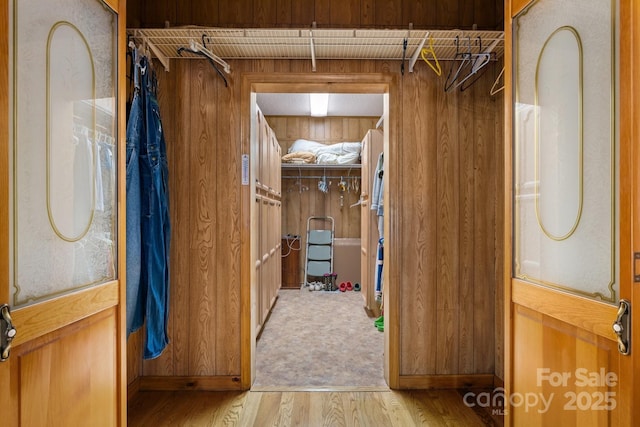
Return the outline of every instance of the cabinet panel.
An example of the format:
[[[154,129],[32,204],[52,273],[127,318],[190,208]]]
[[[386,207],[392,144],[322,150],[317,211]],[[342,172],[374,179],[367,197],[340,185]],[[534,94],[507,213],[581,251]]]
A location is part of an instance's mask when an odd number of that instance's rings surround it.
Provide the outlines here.
[[[255,218],[254,249],[256,270],[254,291],[256,331],[259,334],[277,297],[277,293],[281,286],[282,278],[281,241],[281,215],[280,154],[280,146],[275,134],[260,110],[257,116],[257,131],[255,137],[256,145],[255,150],[256,156],[254,160],[256,172],[256,195],[254,212]]]
[[[379,316],[380,308],[375,299],[375,288],[377,264],[378,241],[380,237],[378,226],[378,219],[377,210],[372,210],[372,204],[374,200],[374,187],[376,168],[379,156],[383,151],[383,133],[379,130],[370,130],[363,140],[362,153],[362,167],[361,220],[361,284],[365,307],[373,316]]]

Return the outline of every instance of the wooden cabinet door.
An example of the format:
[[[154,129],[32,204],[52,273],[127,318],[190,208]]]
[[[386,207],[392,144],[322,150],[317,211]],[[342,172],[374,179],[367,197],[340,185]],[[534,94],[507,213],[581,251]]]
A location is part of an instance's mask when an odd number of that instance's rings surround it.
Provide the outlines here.
[[[618,302],[625,299],[633,306],[638,299],[632,288],[634,242],[640,240],[634,235],[633,216],[637,217],[638,184],[630,166],[638,157],[636,135],[631,131],[639,119],[631,97],[639,76],[630,74],[631,63],[638,63],[638,45],[632,41],[631,16],[640,17],[637,2],[623,0],[619,3],[621,20],[617,28],[618,2],[581,2],[579,8],[561,0],[514,1],[506,8],[507,72],[507,135],[511,134],[506,157],[508,207],[507,256],[506,333],[506,392],[503,397],[507,425],[548,426],[631,426],[638,413],[638,393],[633,393],[638,360],[637,342],[621,345],[612,326],[620,314]],[[625,317],[616,328],[634,331],[640,327],[638,319]],[[624,42],[616,49],[617,31]],[[617,109],[618,101],[629,108]],[[620,133],[615,128],[619,119]]]
[[[370,207],[369,203],[370,193],[370,188],[369,183],[371,174],[369,154],[370,148],[370,134],[368,133],[362,141],[361,158],[361,195],[360,197],[361,209],[361,291],[365,300],[365,306],[367,306],[367,296],[373,285],[371,281],[371,275],[369,258],[370,252],[369,253],[370,231],[369,219],[370,217]]]
[[[0,304],[4,304],[2,327],[6,332],[9,319],[16,333],[5,361],[0,363],[0,410],[5,424],[15,426],[60,426],[83,425],[109,426],[126,424],[126,385],[124,285],[124,234],[124,175],[120,154],[124,145],[124,86],[118,76],[124,76],[125,17],[118,14],[119,1],[78,0],[70,2],[46,1],[29,2],[13,1],[0,10],[0,30],[3,34],[0,50],[0,91],[6,95],[0,109]]]
[[[362,151],[362,160],[361,226],[361,272],[362,290],[366,308],[372,316],[379,316],[380,310],[375,300],[375,288],[377,256],[377,246],[379,237],[377,212],[370,209],[373,196],[374,176],[379,155],[383,150],[383,136],[381,130],[370,130],[363,140]]]

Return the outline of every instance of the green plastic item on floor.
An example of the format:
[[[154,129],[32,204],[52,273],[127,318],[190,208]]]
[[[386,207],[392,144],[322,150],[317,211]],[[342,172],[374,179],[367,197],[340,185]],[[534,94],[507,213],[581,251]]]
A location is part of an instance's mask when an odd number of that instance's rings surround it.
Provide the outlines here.
[[[384,329],[384,318],[385,317],[381,316],[374,321],[374,325],[379,331],[383,331]]]

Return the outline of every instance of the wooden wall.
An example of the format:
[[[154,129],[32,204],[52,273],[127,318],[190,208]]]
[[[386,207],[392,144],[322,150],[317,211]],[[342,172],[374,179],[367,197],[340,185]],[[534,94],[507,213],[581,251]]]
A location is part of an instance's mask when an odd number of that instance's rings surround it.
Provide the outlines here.
[[[342,142],[361,142],[367,131],[375,127],[380,117],[299,117],[277,116],[268,116],[267,120],[277,136],[284,153],[286,153],[296,139],[305,139],[330,144]]]
[[[502,186],[503,115],[502,96],[490,97],[489,91],[502,66],[492,63],[484,76],[467,91],[443,92],[444,79],[418,63],[415,72],[401,77],[399,62],[361,60],[357,61],[319,61],[316,73],[396,73],[399,83],[399,105],[390,105],[402,119],[398,151],[403,169],[401,187],[393,190],[402,193],[400,236],[401,281],[400,285],[400,374],[406,386],[421,384],[412,380],[437,375],[495,374],[502,378],[502,220],[501,216]],[[227,89],[205,60],[173,60],[170,74],[160,70],[160,105],[168,146],[172,222],[170,344],[161,357],[141,363],[132,352],[130,381],[160,376],[221,377],[237,382],[240,371],[240,162],[240,85],[243,72],[311,72],[310,61],[280,60],[252,60],[230,61],[233,72]],[[147,2],[158,8],[147,12],[147,4],[130,1],[132,19],[147,25],[176,20],[163,9],[169,2]],[[252,1],[228,2],[238,6],[231,15],[221,14],[216,0],[210,9],[197,8],[204,17],[209,9],[218,21],[238,25],[248,19],[235,14],[242,10],[253,16]],[[418,8],[419,2],[370,1],[356,2],[355,9],[366,6],[382,19],[380,5],[392,6],[389,19],[401,24],[405,18],[393,18],[395,12]],[[459,13],[468,1],[438,1],[435,7],[442,11],[446,4]],[[498,6],[487,5],[485,20],[493,29],[499,21],[489,17]],[[355,3],[316,1],[317,6]],[[136,348],[139,333],[129,340],[129,348]],[[457,12],[450,22],[465,23]],[[181,14],[191,10],[187,4],[180,3]],[[335,21],[314,19],[337,27]],[[276,5],[301,3],[283,0]],[[475,7],[475,13],[485,13],[485,8]]]
[[[284,169],[282,176],[282,233],[302,236],[302,244],[300,252],[299,275],[304,278],[304,264],[306,257],[306,239],[307,219],[311,216],[331,216],[334,220],[336,238],[360,238],[360,207],[351,207],[360,199],[361,177],[360,164],[353,168],[347,165],[341,170],[327,169],[314,169],[310,170],[298,169]],[[375,127],[379,117],[300,117],[268,116],[267,120],[277,136],[284,154],[295,140],[300,138],[328,144],[343,142],[360,142],[368,130]],[[329,183],[329,193],[324,193],[318,190],[318,176],[326,176]],[[358,186],[357,192],[353,186],[345,191],[339,191],[338,184],[342,180]]]
[[[500,66],[493,63],[491,71],[465,92],[444,93],[441,79],[435,79],[433,73],[422,72],[403,80],[402,118],[402,164],[404,168],[402,192],[405,196],[402,241],[403,258],[401,292],[401,375],[432,375],[501,372],[495,363],[500,355],[495,351],[499,336],[493,327],[502,319],[495,316],[496,298],[501,296],[501,242],[500,238],[502,189],[501,167],[503,139],[502,132],[502,97],[491,97],[489,91]]]
[[[282,228],[284,234],[304,235],[307,227],[307,217],[312,216],[330,216],[334,218],[335,228],[335,238],[356,238],[360,236],[360,207],[349,208],[358,201],[360,195],[353,190],[342,192],[338,190],[338,183],[341,179],[353,183],[354,179],[360,184],[360,168],[346,168],[342,170],[325,170],[320,169],[308,170],[283,170],[283,205]],[[328,194],[318,190],[318,176],[326,176],[330,185]]]
[[[339,192],[338,183],[342,178],[352,184],[354,177],[360,180],[360,169],[345,165],[345,169],[337,170],[324,169],[304,170],[284,170],[282,184],[283,208],[282,227],[283,233],[302,235],[306,232],[307,218],[312,215],[333,216],[335,223],[335,237],[360,237],[360,208],[349,208],[359,200],[360,193],[353,190]],[[363,117],[326,118],[269,116],[267,120],[277,136],[284,154],[296,139],[306,139],[328,144],[343,142],[360,142],[368,130],[374,128],[379,118]],[[322,176],[324,173],[331,184],[329,192],[325,194],[318,190],[318,179],[304,178]],[[301,177],[300,181],[294,177]]]
[[[139,376],[200,376],[204,375],[231,376],[238,374],[240,367],[240,265],[240,228],[239,219],[240,157],[238,141],[240,137],[239,98],[240,86],[233,81],[227,89],[206,61],[173,61],[171,73],[165,73],[158,63],[159,91],[158,99],[167,147],[167,156],[169,165],[170,216],[172,225],[169,330],[170,344],[159,358],[149,361],[130,361],[130,369],[138,370]],[[128,350],[139,351],[142,333],[138,332],[128,339]],[[135,381],[137,375],[130,373],[129,382]]]
[[[501,28],[503,21],[503,0],[296,0],[193,0],[189,1],[157,0],[128,0],[127,5],[127,24],[128,28],[151,27],[164,27],[167,21],[170,26],[191,25],[233,27],[308,27],[314,22],[320,27],[407,27],[411,22],[416,28],[449,29],[454,28],[467,29],[476,24],[479,30]]]

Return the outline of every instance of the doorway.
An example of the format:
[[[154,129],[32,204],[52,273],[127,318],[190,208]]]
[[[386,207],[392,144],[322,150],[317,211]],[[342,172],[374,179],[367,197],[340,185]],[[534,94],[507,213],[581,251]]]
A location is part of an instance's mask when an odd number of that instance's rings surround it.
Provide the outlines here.
[[[250,225],[244,232],[243,242],[247,242],[249,247],[244,247],[243,252],[246,256],[243,266],[243,310],[242,314],[243,384],[250,389],[256,378],[256,361],[258,332],[256,315],[259,297],[256,287],[255,266],[257,242],[259,234],[256,229],[259,213],[255,208],[256,193],[254,173],[259,156],[256,138],[256,101],[258,93],[311,93],[315,92],[364,94],[371,93],[382,95],[384,132],[385,170],[390,171],[384,177],[385,205],[392,208],[395,204],[394,194],[387,189],[393,188],[395,176],[393,142],[396,136],[395,117],[389,108],[395,95],[393,80],[382,75],[294,75],[274,75],[246,75],[243,84],[243,128],[246,132],[243,142],[243,171],[244,200],[243,223]],[[393,245],[387,244],[385,250],[384,288],[382,295],[382,302],[385,311],[383,364],[384,380],[391,387],[397,380],[398,362],[388,350],[398,346],[389,344],[399,339],[395,331],[397,311],[393,307],[395,292],[394,283],[388,279],[395,274],[393,264]],[[385,211],[384,222],[384,232],[385,242],[393,243],[392,231],[395,220],[393,213],[388,216]],[[300,316],[299,322],[304,322],[305,316]],[[360,314],[365,315],[361,304]],[[293,291],[299,294],[303,291]]]

